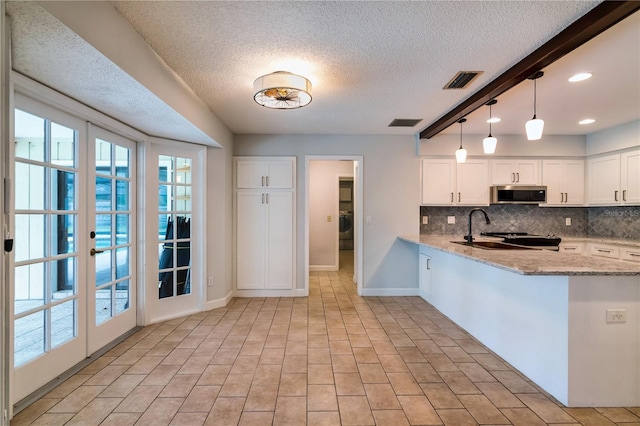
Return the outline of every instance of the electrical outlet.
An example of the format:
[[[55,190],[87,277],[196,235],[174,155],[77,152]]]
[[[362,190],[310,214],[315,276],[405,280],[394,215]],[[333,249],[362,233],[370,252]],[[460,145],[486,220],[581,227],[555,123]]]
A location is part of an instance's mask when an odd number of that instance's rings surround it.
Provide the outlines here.
[[[327,222],[331,222],[332,221],[332,217],[333,216],[329,215],[327,217]]]
[[[214,285],[214,278],[213,276],[209,276],[208,279],[208,286],[211,287]]]
[[[571,222],[572,224],[571,218],[566,218],[565,220],[566,226],[571,226]]]
[[[372,222],[372,217],[370,216],[366,216],[365,220],[366,224],[371,224]]]
[[[454,224],[456,223],[455,216],[448,216],[447,219],[447,223],[450,224]]]
[[[428,223],[428,216],[423,216],[422,219],[422,223],[423,225],[427,225]]]
[[[606,322],[609,323],[623,323],[627,321],[627,314],[626,309],[607,309],[606,314]]]

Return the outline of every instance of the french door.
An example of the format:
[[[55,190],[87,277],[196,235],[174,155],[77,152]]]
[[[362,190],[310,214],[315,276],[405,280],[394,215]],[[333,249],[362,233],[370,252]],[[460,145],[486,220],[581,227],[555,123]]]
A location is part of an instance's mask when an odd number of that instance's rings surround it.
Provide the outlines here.
[[[135,325],[135,159],[135,143],[97,128],[88,126],[84,121],[17,94],[15,98],[14,205],[15,248],[13,275],[13,364],[12,402],[17,402]]]

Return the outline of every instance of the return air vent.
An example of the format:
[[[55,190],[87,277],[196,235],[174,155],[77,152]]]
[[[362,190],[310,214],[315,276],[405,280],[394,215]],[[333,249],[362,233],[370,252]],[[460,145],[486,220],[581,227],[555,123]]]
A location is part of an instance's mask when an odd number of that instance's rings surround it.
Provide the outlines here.
[[[444,90],[455,89],[463,89],[467,87],[470,83],[482,73],[482,71],[459,71],[443,88]]]
[[[390,127],[412,127],[422,121],[422,119],[395,119],[387,126]]]

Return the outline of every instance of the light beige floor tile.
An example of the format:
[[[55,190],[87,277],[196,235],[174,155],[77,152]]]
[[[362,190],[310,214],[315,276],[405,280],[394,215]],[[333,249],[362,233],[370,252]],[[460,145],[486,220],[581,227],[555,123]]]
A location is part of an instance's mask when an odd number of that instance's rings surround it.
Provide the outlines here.
[[[306,397],[283,397],[279,396],[277,399],[276,408],[274,415],[273,424],[274,426],[281,425],[285,426],[296,425],[304,425],[306,422],[306,417],[307,413],[306,408]]]
[[[274,412],[250,412],[244,411],[241,416],[239,426],[260,426],[271,425],[273,421]]]
[[[199,375],[182,375],[176,374],[165,387],[158,397],[163,398],[186,398],[189,394],[195,385],[199,378]]]
[[[465,408],[462,404],[445,383],[421,383],[420,385],[432,405],[436,410],[443,409],[452,409]]]
[[[627,423],[636,422],[640,422],[640,407],[635,407],[638,411],[638,415],[624,408],[618,407],[620,408],[596,408],[601,413],[608,419],[614,422],[623,422]]]
[[[247,356],[238,356],[233,364],[230,374],[254,374],[257,367],[260,356],[256,355],[249,355]]]
[[[544,421],[548,423],[571,423],[575,421],[572,417],[543,395],[539,394],[518,394],[518,398],[526,405],[537,415]]]
[[[565,408],[565,412],[567,413],[582,424],[587,425],[610,426],[615,426],[615,423],[611,421],[600,412],[593,408]]]
[[[517,408],[524,407],[524,404],[515,396],[510,392],[499,382],[482,382],[476,384],[481,391],[497,408]]]
[[[127,370],[127,374],[149,374],[164,360],[164,356],[152,356],[146,355],[141,358],[135,363]]]
[[[433,407],[424,395],[412,395],[408,396],[397,396],[405,415],[411,425],[440,425],[442,422]]]
[[[253,378],[253,374],[229,374],[225,382],[220,391],[220,397],[247,397]]]
[[[331,364],[313,364],[308,366],[308,384],[334,384],[333,373]]]
[[[508,424],[510,423],[506,417],[483,395],[458,395],[458,398],[469,412],[476,420],[479,424],[491,424],[495,425],[502,424]]]
[[[362,382],[365,383],[388,383],[388,378],[381,364],[358,364],[358,368]]]
[[[177,374],[181,375],[184,374],[194,374],[201,375],[208,365],[212,357],[210,356],[200,356],[192,355],[188,361],[184,363],[180,369]]]
[[[158,356],[165,357],[169,355],[177,346],[179,342],[162,341],[151,349],[149,351],[145,356]]]
[[[284,352],[285,352],[284,348],[271,348],[265,347],[259,359],[259,364],[273,364],[282,365],[284,360]]]
[[[366,384],[364,385],[367,398],[370,406],[372,410],[392,410],[401,409],[401,407],[391,385],[386,383],[378,383],[376,384]]]
[[[327,347],[317,348],[310,348],[308,352],[308,364],[331,364],[331,353],[328,346]]]
[[[240,348],[220,348],[216,353],[212,359],[211,358],[210,364],[230,364],[232,365],[235,361],[240,351]]]
[[[203,425],[207,417],[208,413],[196,413],[190,412],[188,413],[178,412],[171,421],[170,426],[199,426]]]
[[[280,380],[280,384],[278,392],[278,396],[307,396],[307,374],[289,374],[283,373]]]
[[[341,424],[340,419],[340,415],[338,411],[327,411],[323,412],[307,412],[307,426],[335,426]]]
[[[332,367],[334,372],[358,372],[355,357],[350,354],[345,355],[331,355],[332,363]]]
[[[191,348],[176,348],[171,351],[165,358],[161,363],[161,365],[171,365],[182,366],[190,358],[193,353],[195,349]]]
[[[343,425],[376,425],[366,396],[339,396],[338,401],[340,416]]]
[[[182,405],[179,410],[180,413],[184,413],[203,412],[208,413],[211,409],[220,391],[221,386],[194,386]]]
[[[68,395],[54,406],[47,411],[50,413],[78,413],[83,408],[106,388],[106,386],[96,386],[82,385]]]
[[[365,395],[364,387],[360,377],[359,373],[335,373],[334,376],[335,380],[336,392],[339,395]]]
[[[372,410],[376,425],[381,426],[397,426],[410,425],[403,411],[401,410],[376,410]]]
[[[119,377],[100,394],[100,397],[117,397],[124,398],[143,381],[146,377],[146,375],[132,374],[125,374]]]
[[[418,383],[438,383],[443,381],[439,374],[435,371],[431,365],[427,363],[408,363],[407,366],[414,378]]]
[[[29,406],[19,413],[16,414],[11,421],[12,426],[16,425],[21,426],[30,424],[56,404],[62,399],[60,398],[46,398],[38,400]]]
[[[151,425],[158,426],[169,425],[184,400],[183,398],[156,398],[151,404],[147,410],[142,415],[136,423],[136,425]]]
[[[278,385],[280,380],[282,369],[282,365],[258,365],[255,373],[253,378],[252,385]]]
[[[437,413],[442,420],[445,426],[475,426],[478,424],[468,411],[464,409],[438,409]]]
[[[378,354],[378,357],[382,366],[386,373],[394,373],[407,372],[409,371],[404,361],[400,355],[396,354]]]
[[[68,422],[74,415],[73,413],[45,413],[33,422],[31,425],[38,426],[61,426]]]
[[[127,365],[116,365],[110,364],[102,369],[91,378],[84,383],[84,385],[89,386],[108,386],[127,370],[130,367]]]
[[[160,385],[151,385],[149,386],[139,386],[130,393],[116,408],[113,412],[138,413],[142,413],[147,409],[160,393],[164,387]]]
[[[119,405],[123,398],[106,398],[100,397],[94,399],[72,418],[66,425],[73,426],[98,426],[103,420],[107,418],[112,411]]]
[[[285,374],[302,373],[306,374],[308,361],[307,355],[290,355],[292,356],[285,355],[283,363],[282,372]]]
[[[307,411],[337,411],[338,409],[336,393],[336,389],[334,385],[309,385],[308,389],[307,406]]]
[[[43,398],[63,398],[83,384],[93,376],[89,375],[81,374],[76,374],[66,380],[51,391],[46,394]]]
[[[455,395],[466,394],[480,394],[481,392],[468,378],[465,374],[459,371],[443,371],[438,373],[439,374]]]
[[[396,395],[423,395],[422,390],[413,377],[410,373],[387,373],[387,376]]]
[[[260,356],[264,347],[264,340],[252,341],[246,340],[239,354],[241,356],[249,356],[251,355],[256,356]],[[265,337],[266,339],[266,334]]]
[[[547,424],[540,419],[535,413],[528,408],[504,408],[500,410],[509,420],[514,426],[546,426]]]
[[[112,412],[99,426],[133,426],[142,414],[140,413],[120,413]]]
[[[244,407],[244,411],[265,411],[274,412],[278,393],[278,384],[269,384],[257,385],[254,383],[251,387],[246,401]]]
[[[491,374],[500,382],[511,392],[515,394],[530,393],[538,393],[538,391],[529,383],[520,377],[516,372],[510,370],[508,371],[491,371]]]
[[[161,385],[163,386],[168,384],[180,368],[179,366],[171,366],[158,365],[141,383],[141,385],[148,386]]]

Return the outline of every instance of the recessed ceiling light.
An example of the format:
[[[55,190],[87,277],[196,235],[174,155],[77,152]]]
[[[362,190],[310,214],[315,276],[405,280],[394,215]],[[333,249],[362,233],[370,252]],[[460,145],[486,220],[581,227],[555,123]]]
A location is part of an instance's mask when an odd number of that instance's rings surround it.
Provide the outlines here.
[[[580,123],[578,124],[582,125],[591,124],[595,122],[595,120],[593,119],[584,119],[578,122]]]
[[[501,118],[497,117],[493,117],[489,119],[488,118],[487,123],[496,123],[501,121]]]
[[[577,82],[586,80],[592,77],[592,74],[587,72],[583,73],[579,73],[574,75],[567,80],[570,82]]]

